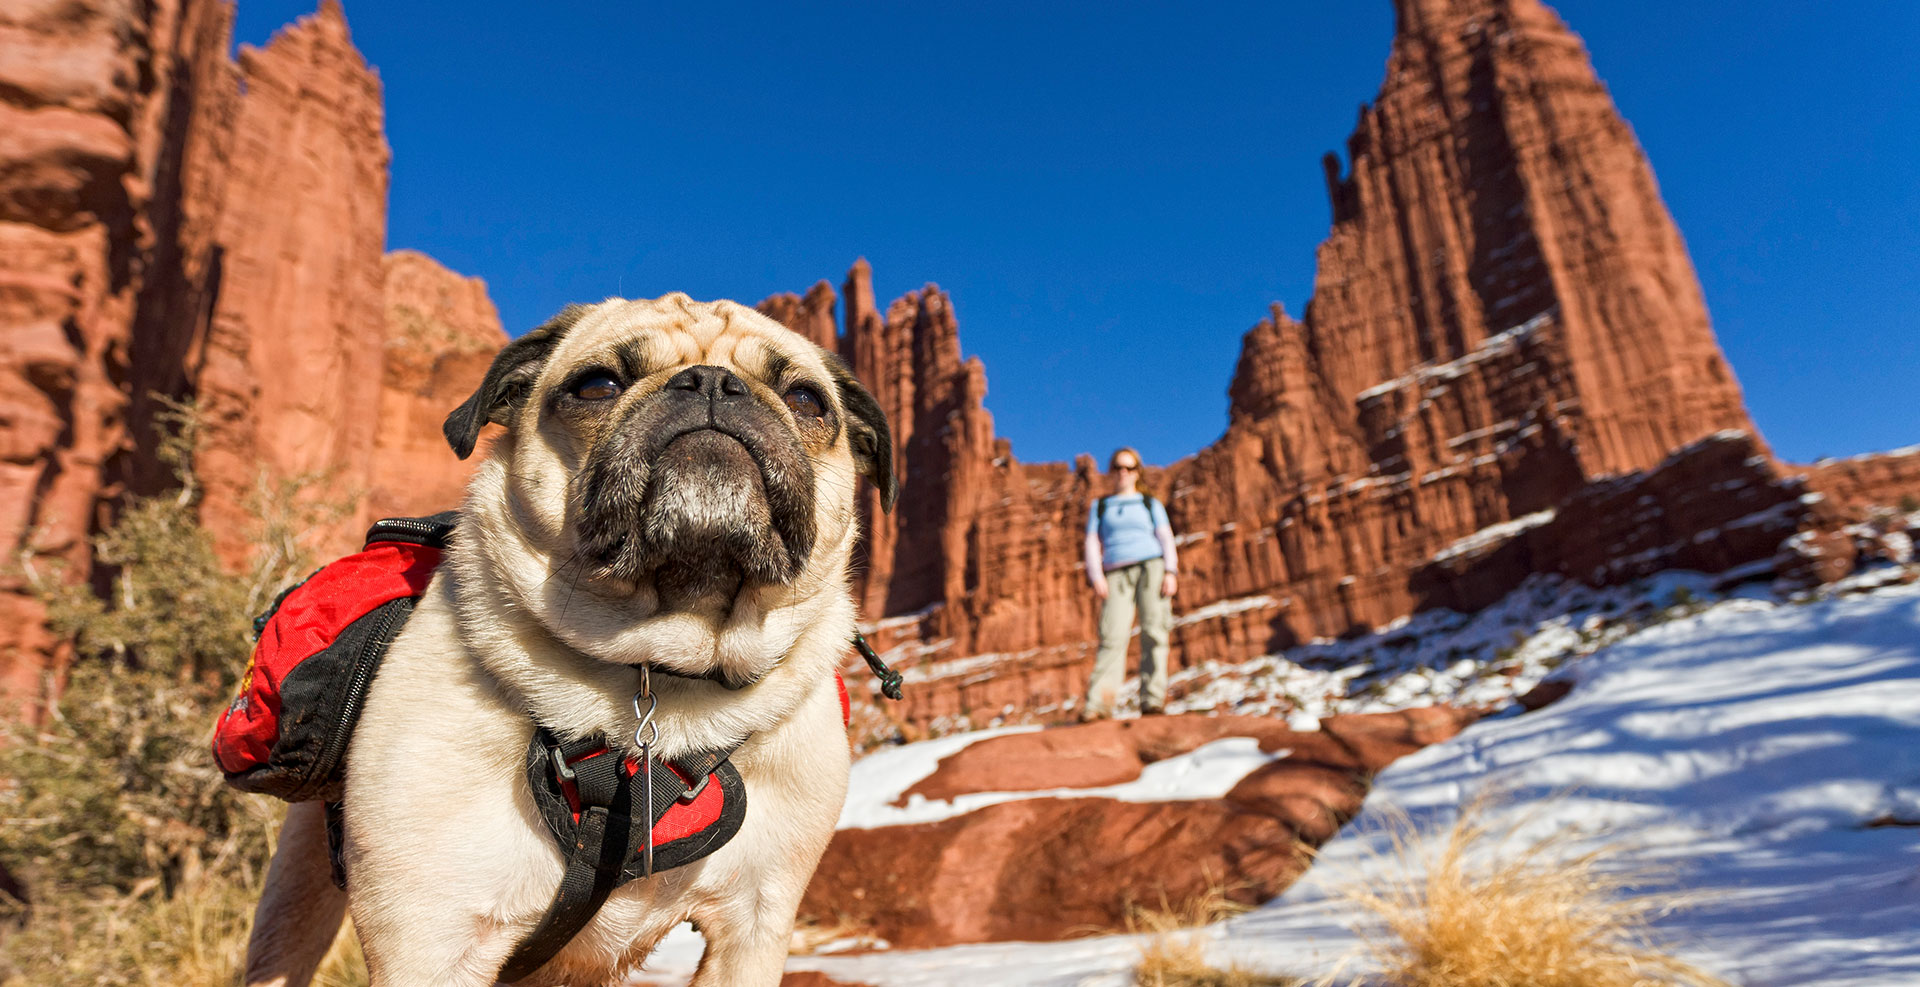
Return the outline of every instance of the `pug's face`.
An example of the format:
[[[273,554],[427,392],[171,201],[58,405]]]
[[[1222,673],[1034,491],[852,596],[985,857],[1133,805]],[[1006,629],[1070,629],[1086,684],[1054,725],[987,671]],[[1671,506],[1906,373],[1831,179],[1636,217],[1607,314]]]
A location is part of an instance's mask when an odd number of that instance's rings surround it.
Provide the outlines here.
[[[864,474],[879,486],[883,506],[892,502],[891,439],[879,406],[837,358],[761,314],[730,302],[699,303],[673,294],[661,299],[574,306],[501,350],[479,390],[446,420],[446,436],[462,459],[471,453],[482,426],[491,420],[509,429],[475,483],[467,510],[518,605],[583,654],[618,663],[647,663],[739,687],[757,679],[835,593],[844,598],[845,570],[855,531],[855,483]]]

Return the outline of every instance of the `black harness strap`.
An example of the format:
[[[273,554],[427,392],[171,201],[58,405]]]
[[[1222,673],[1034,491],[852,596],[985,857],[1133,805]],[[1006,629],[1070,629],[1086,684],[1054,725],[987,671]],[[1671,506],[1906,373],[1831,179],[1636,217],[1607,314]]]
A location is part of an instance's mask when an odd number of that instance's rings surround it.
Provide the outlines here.
[[[499,978],[508,983],[531,974],[556,954],[590,921],[613,890],[631,880],[648,876],[644,863],[653,828],[676,804],[693,802],[712,781],[720,783],[721,815],[698,831],[653,848],[654,873],[697,861],[728,843],[744,820],[746,793],[739,774],[729,761],[741,744],[721,750],[696,752],[667,761],[655,757],[652,770],[627,773],[624,759],[597,734],[564,744],[543,728],[537,729],[529,746],[527,774],[538,809],[567,860],[562,882],[546,915],[510,957]],[[575,798],[569,803],[563,783],[571,783]]]
[[[627,808],[630,800],[628,781],[620,757],[611,751],[569,767],[563,760],[558,767],[571,769],[580,807],[580,817],[561,883],[544,918],[515,949],[499,978],[510,983],[534,972],[561,949],[590,921],[619,882],[622,864],[628,852],[627,835],[633,827]]]
[[[1109,503],[1115,495],[1104,495],[1097,500],[1097,517],[1099,521],[1104,522],[1106,516]],[[1148,510],[1150,518],[1153,507],[1156,502],[1152,495],[1143,491],[1137,491],[1143,499],[1143,506]]]

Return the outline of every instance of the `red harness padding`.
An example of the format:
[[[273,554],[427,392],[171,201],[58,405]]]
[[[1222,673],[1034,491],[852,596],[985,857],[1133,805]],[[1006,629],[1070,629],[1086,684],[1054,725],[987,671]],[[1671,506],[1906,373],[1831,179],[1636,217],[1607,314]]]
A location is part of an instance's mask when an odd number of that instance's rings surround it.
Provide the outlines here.
[[[651,829],[651,841],[656,848],[680,838],[698,833],[720,819],[724,800],[722,785],[706,784],[691,801],[675,800]],[[562,778],[559,786],[569,806],[572,822],[578,826],[581,806],[577,787],[572,779]],[[684,769],[670,762],[662,762],[662,766],[669,770],[684,790],[693,790],[696,783]],[[629,780],[639,773],[639,760],[628,756],[622,765],[623,773]],[[606,755],[606,747],[602,747],[568,763],[569,768],[577,768],[581,763]],[[709,781],[715,780],[710,773]]]
[[[554,956],[588,922],[615,888],[629,881],[694,862],[720,849],[736,835],[744,820],[747,796],[742,779],[730,760],[739,743],[725,750],[696,752],[673,759],[626,757],[615,765],[603,735],[564,742],[543,727],[536,727],[527,749],[526,776],[536,806],[566,861],[562,881],[546,914],[511,953],[499,978],[511,983],[533,972]],[[836,687],[845,723],[850,723],[850,699],[843,680],[836,671]]]
[[[666,865],[658,850],[684,838],[701,834],[714,837],[709,831],[727,814],[726,796],[721,771],[732,767],[723,757],[704,774],[705,783],[696,780],[696,772],[707,765],[694,762],[682,763],[658,761],[656,769],[669,771],[680,792],[696,792],[695,796],[674,798],[648,832],[656,852],[656,870],[689,862],[696,857]],[[530,762],[536,762],[544,777],[550,771],[555,783],[550,788],[564,797],[568,819],[575,826],[579,826],[581,807],[578,790],[569,774],[586,762],[608,754],[603,740],[571,749],[537,735],[535,745],[542,749],[529,754]],[[835,671],[835,683],[845,725],[851,725],[850,697],[843,677]],[[629,756],[622,763],[622,773],[634,786],[640,770],[639,759]],[[555,754],[561,757],[569,773],[562,773],[554,767]],[[543,805],[543,814],[548,816],[550,826],[557,821],[552,816],[553,810]],[[715,849],[726,839],[718,839],[711,847]],[[640,847],[631,848],[637,858]],[[557,838],[569,835],[556,831]],[[543,787],[535,783],[536,793]]]
[[[651,842],[657,848],[682,838],[702,832],[719,820],[722,814],[724,798],[721,785],[705,784],[691,801],[675,801],[650,831]],[[560,786],[568,803],[574,825],[579,824],[580,806],[577,789],[571,780],[562,779]],[[843,677],[836,670],[835,680],[843,717],[843,726],[850,726],[851,714],[849,693]],[[668,762],[667,766],[686,789],[692,790],[696,783],[682,767]],[[630,756],[623,763],[624,774],[630,779],[640,771],[638,759]],[[570,766],[591,758],[604,755],[607,749],[603,746],[571,762]]]

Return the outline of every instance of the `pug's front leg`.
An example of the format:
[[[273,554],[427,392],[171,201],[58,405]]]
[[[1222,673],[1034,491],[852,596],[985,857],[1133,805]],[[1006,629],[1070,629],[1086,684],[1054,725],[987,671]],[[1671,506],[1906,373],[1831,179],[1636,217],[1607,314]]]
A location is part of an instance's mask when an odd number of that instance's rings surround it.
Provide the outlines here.
[[[811,833],[791,831],[783,833],[768,825],[752,826],[754,812],[779,816],[776,796],[757,808],[749,806],[749,827],[723,853],[740,855],[732,859],[779,861],[771,868],[746,867],[733,871],[725,892],[696,906],[690,917],[706,939],[706,950],[689,987],[775,987],[780,983],[790,949],[796,914],[817,862],[831,834],[830,822]],[[778,790],[768,785],[763,789],[772,794]]]
[[[444,872],[400,876],[390,869],[391,862],[349,857],[351,910],[366,958],[372,987],[492,987],[518,939],[519,926],[500,921],[498,914],[517,912],[517,902],[502,902],[478,891],[484,882],[511,880],[486,865],[474,866],[472,877]],[[430,836],[421,845],[436,845]]]
[[[492,987],[515,942],[498,921],[490,921],[485,908],[454,875],[437,874],[425,881],[394,874],[388,861],[349,856],[350,909],[363,946],[372,987]]]
[[[706,949],[689,987],[773,987],[781,981],[792,938],[794,909],[790,907],[784,910],[784,921],[772,915],[761,915],[762,921],[702,921],[698,923],[706,942]]]
[[[552,840],[534,814],[524,778],[524,758],[533,728],[531,720],[479,669],[461,644],[452,613],[448,570],[442,569],[390,650],[372,684],[347,754],[344,830],[349,909],[365,950],[373,987],[489,987],[521,936],[539,919],[559,883],[562,866]]]

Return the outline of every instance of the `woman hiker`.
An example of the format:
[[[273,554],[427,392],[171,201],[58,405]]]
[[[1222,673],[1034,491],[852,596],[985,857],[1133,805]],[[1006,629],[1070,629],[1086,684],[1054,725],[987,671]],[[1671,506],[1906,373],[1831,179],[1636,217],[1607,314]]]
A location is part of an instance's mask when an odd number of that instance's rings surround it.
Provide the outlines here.
[[[1099,622],[1100,642],[1082,715],[1084,721],[1112,716],[1122,678],[1130,630],[1138,607],[1141,627],[1140,702],[1142,716],[1164,713],[1167,676],[1166,643],[1171,624],[1171,600],[1177,589],[1177,559],[1173,534],[1163,505],[1137,488],[1142,463],[1136,450],[1123,446],[1109,458],[1114,493],[1098,498],[1089,508],[1085,546],[1085,566],[1092,591],[1103,600]]]

